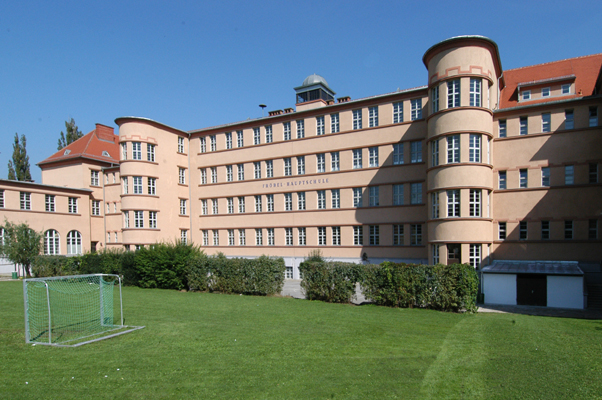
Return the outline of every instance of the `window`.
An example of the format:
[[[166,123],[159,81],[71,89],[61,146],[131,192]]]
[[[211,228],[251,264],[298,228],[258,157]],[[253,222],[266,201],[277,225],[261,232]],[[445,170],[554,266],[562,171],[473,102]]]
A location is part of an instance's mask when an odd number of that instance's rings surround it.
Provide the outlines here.
[[[291,176],[292,174],[292,165],[291,158],[284,158],[284,175],[287,176]]]
[[[134,176],[133,179],[133,193],[136,194],[142,194],[143,192],[143,190],[142,177],[138,176]]]
[[[460,217],[460,190],[447,190],[447,217]]]
[[[322,173],[325,172],[325,155],[324,153],[320,153],[316,155],[317,165],[317,171],[318,173]]]
[[[590,163],[589,166],[588,182],[591,183],[598,183],[598,164],[596,163]]]
[[[542,240],[546,240],[550,239],[550,221],[544,220],[542,221],[541,222],[541,238]]]
[[[542,132],[550,132],[551,130],[551,114],[549,113],[543,113],[542,116]]]
[[[20,209],[23,210],[31,210],[31,193],[27,192],[20,192]]]
[[[91,170],[91,186],[99,186],[99,171]]]
[[[598,220],[596,219],[590,219],[588,222],[588,239],[593,240],[597,239],[598,237]]]
[[[305,156],[298,156],[297,159],[297,173],[298,175],[302,175],[305,174]]]
[[[238,130],[237,133],[237,147],[239,148],[244,147],[244,135],[242,130]]]
[[[420,141],[413,141],[410,143],[411,151],[411,158],[410,163],[415,163],[422,162],[422,142]]]
[[[186,183],[186,179],[185,168],[181,168],[180,166],[179,171],[179,184],[184,184]]]
[[[216,151],[216,137],[215,135],[211,135],[210,138],[210,142],[211,150],[212,152]]]
[[[332,152],[330,153],[331,157],[331,171],[339,171],[340,167],[339,154],[338,150],[337,152]]]
[[[519,172],[519,187],[522,188],[527,188],[528,186],[528,170],[526,169],[520,169]]]
[[[293,232],[292,228],[285,228],[285,244],[288,246],[292,246],[293,244]]]
[[[567,240],[573,239],[573,221],[571,220],[565,220],[564,223],[564,239],[568,239]]]
[[[178,153],[184,153],[184,138],[182,137],[178,137]]]
[[[106,205],[106,213],[110,213],[110,203],[107,202]]]
[[[202,215],[208,215],[208,210],[207,201],[206,199],[202,199],[201,201],[202,209]]]
[[[263,246],[263,233],[261,228],[256,228],[255,231],[256,242],[256,246]]]
[[[411,232],[410,233],[410,245],[422,245],[422,225],[420,224],[411,224],[410,227]]]
[[[362,168],[362,149],[354,149],[353,152],[353,169],[358,169]]]
[[[447,163],[460,163],[460,135],[452,135],[446,137],[447,143]]]
[[[147,160],[151,162],[155,162],[155,145],[151,144],[147,144]]]
[[[158,228],[157,227],[157,212],[155,211],[149,211],[149,228],[154,229]]]
[[[566,165],[565,168],[565,185],[573,185],[574,183],[574,165]]]
[[[479,107],[481,107],[481,79],[479,78],[471,78],[470,81],[470,106]]]
[[[135,160],[140,160],[142,159],[141,154],[141,143],[139,142],[132,142],[132,159]]]
[[[393,227],[393,245],[395,245],[399,246],[404,245],[404,226],[401,224],[394,224]]]
[[[261,162],[254,162],[254,178],[257,179],[261,179]]]
[[[565,110],[565,129],[574,129],[574,114],[573,110]]]
[[[481,162],[481,134],[469,134],[469,162],[473,162],[477,163]]]
[[[481,189],[470,189],[469,194],[469,215],[472,217],[481,217]]]
[[[498,179],[499,185],[498,183],[499,189],[506,189],[507,187],[507,181],[506,176],[507,178],[507,172],[505,171],[499,171],[498,174]]]
[[[49,255],[56,255],[60,254],[60,236],[56,230],[50,229],[45,232],[44,239],[44,254]]]
[[[262,212],[262,196],[260,195],[256,195],[254,196],[255,200],[255,212],[259,213]]]
[[[378,106],[373,106],[375,107],[369,107],[369,127],[378,127],[379,123],[378,118]]]
[[[71,213],[75,214],[78,213],[78,209],[77,198],[73,197],[69,197],[68,200],[68,212]]]
[[[498,122],[499,136],[500,138],[504,138],[507,137],[507,123],[505,119],[503,120],[499,120]]]
[[[124,228],[130,228],[129,211],[125,211],[123,212],[124,220]]]
[[[253,128],[254,136],[254,145],[257,145],[261,143],[260,139],[261,137],[260,133],[260,129],[258,126],[257,128]]]
[[[134,211],[134,227],[137,228],[142,228],[144,227],[143,220],[143,211]]]
[[[227,213],[229,214],[233,214],[234,212],[234,201],[233,197],[228,197],[227,200]]]
[[[469,249],[469,263],[472,267],[476,269],[480,266],[481,252],[481,244],[470,244]]]
[[[543,187],[549,187],[550,185],[550,168],[548,167],[542,167],[541,171],[542,177],[542,183],[541,183]]]
[[[92,215],[95,216],[100,216],[100,201],[98,200],[92,200]]]
[[[269,212],[273,212],[274,210],[274,195],[272,194],[268,194],[266,195],[267,205],[267,211]]]
[[[285,211],[291,211],[292,209],[292,194],[290,193],[286,193],[284,194],[285,204]]]
[[[447,82],[447,92],[448,104],[448,108],[459,107],[460,105],[460,79],[456,79]]]
[[[526,240],[527,238],[527,222],[525,221],[520,221],[519,224],[519,240]]]
[[[305,246],[306,244],[306,228],[304,227],[299,227],[298,230],[298,245],[301,246]]]
[[[417,120],[422,118],[422,103],[421,99],[414,99],[412,100],[411,101],[411,120]]]
[[[396,102],[398,103],[393,103],[393,123],[399,123],[403,122],[404,118],[403,117],[403,102]]]
[[[114,208],[114,212],[117,213],[117,204],[115,201],[113,204]]]
[[[325,133],[325,129],[324,116],[320,116],[316,117],[316,129],[317,135],[324,135]]]
[[[362,207],[362,188],[353,188],[353,207]]]
[[[506,222],[498,222],[498,236],[499,240],[505,240],[506,238],[506,231],[507,233],[506,226]]]
[[[394,184],[393,187],[393,205],[403,205],[404,203],[404,185],[402,184]]]
[[[228,229],[228,245],[230,246],[234,246],[235,244],[234,229]]]
[[[341,238],[340,227],[336,226],[337,227],[332,227],[332,245],[336,246],[340,246],[341,244]]]
[[[330,115],[331,119],[331,133],[338,133],[340,128],[339,125],[339,114],[337,113],[335,113]]]
[[[218,204],[218,199],[212,199],[212,212],[215,216],[216,215],[219,213]]]
[[[298,205],[298,210],[304,210],[306,209],[306,205],[305,192],[299,192],[297,193]]]
[[[333,209],[337,209],[340,208],[340,190],[338,189],[335,189],[331,190],[331,206]]]
[[[402,143],[397,143],[393,144],[393,164],[396,165],[403,164],[404,162],[404,144]]]
[[[561,93],[564,94],[570,94],[570,89],[571,85],[569,84],[563,84],[561,87]]]
[[[440,245],[433,245],[432,248],[432,254],[433,264],[437,264],[440,263],[439,246]]]
[[[127,143],[121,143],[121,159],[123,160],[127,160]]]
[[[431,205],[432,209],[431,211],[432,219],[436,219],[439,218],[439,193],[437,192],[433,192],[435,193],[431,193]]]
[[[326,209],[326,194],[325,190],[318,190],[317,193],[317,208],[320,209]]]
[[[237,164],[237,175],[238,181],[243,181],[244,179],[244,164]]]
[[[521,96],[522,96],[522,100],[530,100],[531,96],[531,91],[529,90],[524,90],[526,91],[522,91]]]
[[[362,129],[362,110],[360,109],[356,110],[354,110],[352,111],[353,121],[353,129],[355,130]]]
[[[200,140],[200,151],[201,153],[205,153],[206,151],[206,137],[201,137]]]
[[[520,135],[527,135],[528,133],[528,119],[526,116],[522,116],[521,118],[520,116]]]
[[[304,120],[297,120],[296,123],[296,134],[297,139],[303,138],[305,137],[304,124]]]
[[[55,196],[53,195],[45,195],[45,208],[46,212],[55,212]]]
[[[180,199],[180,215],[186,215],[187,213],[187,200],[183,199]]]
[[[201,174],[201,184],[203,185],[207,184],[207,176],[206,169],[204,168],[200,170]]]
[[[439,86],[436,86],[431,89],[432,107],[432,112],[435,113],[439,111]]]
[[[219,246],[219,231],[215,229],[213,231],[212,229],[213,241],[213,246]]]
[[[271,160],[267,160],[266,162],[265,160],[266,166],[266,177],[268,178],[272,178],[273,176],[273,161]]]
[[[232,142],[232,132],[226,132],[225,136],[226,140],[226,149],[232,149],[233,145]]]
[[[265,125],[265,129],[266,143],[272,143],[273,141],[272,126],[270,125],[266,126]]]
[[[369,150],[369,166],[372,167],[378,167],[379,165],[379,151],[378,147],[370,147]]]
[[[291,140],[291,126],[290,122],[284,122],[283,125],[283,140],[288,141],[286,140]]]
[[[372,245],[378,245],[380,244],[379,231],[379,225],[370,225],[369,228],[369,244]]]
[[[243,229],[239,229],[239,245],[242,246],[246,246],[246,231]]]
[[[361,226],[354,226],[354,245],[363,245],[363,227]]]
[[[233,169],[232,165],[227,165],[226,168],[227,182],[232,182],[233,180]]]
[[[422,183],[412,183],[411,186],[411,204],[422,204]]]
[[[439,141],[440,140],[436,139],[431,142],[431,164],[433,167],[439,165]]]
[[[550,87],[546,87],[541,89],[541,93],[542,97],[549,97],[550,95]]]
[[[268,246],[274,246],[275,244],[274,228],[267,228]]]
[[[4,190],[0,190],[0,208],[4,208],[5,207],[4,200]]]
[[[122,179],[122,186],[123,194],[128,194],[129,191],[128,186],[128,179],[129,178],[125,177],[123,178]]]
[[[209,237],[208,230],[203,230],[203,246],[209,246]]]
[[[379,206],[379,186],[372,186],[370,187],[369,188],[369,206]]]

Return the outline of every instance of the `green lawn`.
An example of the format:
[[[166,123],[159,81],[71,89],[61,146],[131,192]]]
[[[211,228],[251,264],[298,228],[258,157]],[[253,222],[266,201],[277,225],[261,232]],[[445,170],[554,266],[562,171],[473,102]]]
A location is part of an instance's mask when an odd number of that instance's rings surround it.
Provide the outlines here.
[[[7,399],[167,399],[254,399],[387,399],[496,398],[503,399],[602,398],[602,321],[579,320],[504,314],[461,315],[431,311],[331,304],[278,297],[253,297],[130,288],[123,288],[126,324],[145,325],[144,329],[115,338],[74,348],[25,345],[22,282],[0,282],[0,399]]]

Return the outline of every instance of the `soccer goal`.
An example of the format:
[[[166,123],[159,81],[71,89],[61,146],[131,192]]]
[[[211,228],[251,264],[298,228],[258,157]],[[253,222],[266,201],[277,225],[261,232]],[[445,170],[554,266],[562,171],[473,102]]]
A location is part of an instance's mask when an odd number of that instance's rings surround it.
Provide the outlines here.
[[[124,326],[121,286],[121,279],[118,275],[102,274],[84,275],[24,279],[25,335],[26,343],[73,347],[109,338],[143,328],[143,326]]]

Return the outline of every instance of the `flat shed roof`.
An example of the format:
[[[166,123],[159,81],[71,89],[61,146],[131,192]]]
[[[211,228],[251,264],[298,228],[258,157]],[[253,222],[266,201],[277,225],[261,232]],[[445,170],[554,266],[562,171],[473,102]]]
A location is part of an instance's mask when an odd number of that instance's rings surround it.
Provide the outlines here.
[[[482,269],[482,273],[511,274],[536,274],[555,275],[578,276],[582,276],[584,275],[583,271],[579,268],[579,263],[576,261],[532,261],[510,260],[495,260],[491,265],[487,266]]]

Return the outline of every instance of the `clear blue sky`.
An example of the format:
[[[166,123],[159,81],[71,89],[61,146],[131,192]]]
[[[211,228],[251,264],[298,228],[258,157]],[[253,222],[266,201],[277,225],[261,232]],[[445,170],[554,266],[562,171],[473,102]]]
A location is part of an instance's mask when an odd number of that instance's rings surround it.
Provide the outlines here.
[[[26,1],[3,0],[0,4],[0,177],[6,179],[15,131],[26,135],[33,179],[41,183],[40,170],[35,164],[55,152],[59,136],[66,120],[74,118],[83,134],[90,132],[97,122],[115,127],[114,118],[125,116],[146,117],[183,130],[197,129],[261,116],[260,102],[267,105],[267,111],[295,106],[294,87],[300,85],[305,77],[313,73],[324,76],[338,96],[365,97],[426,84],[426,70],[421,61],[424,52],[435,43],[453,36],[475,34],[487,36],[498,43],[504,70],[512,68],[601,52],[602,2],[598,1],[471,1],[467,2],[423,1],[220,1]]]

